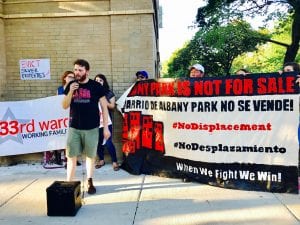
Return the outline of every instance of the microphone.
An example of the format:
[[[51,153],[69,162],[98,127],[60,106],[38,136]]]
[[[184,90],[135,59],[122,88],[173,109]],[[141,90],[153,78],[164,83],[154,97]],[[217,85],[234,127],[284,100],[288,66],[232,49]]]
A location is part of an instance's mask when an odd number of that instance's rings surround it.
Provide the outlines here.
[[[77,83],[78,85],[78,89],[74,90],[74,92],[75,96],[79,96],[79,87],[79,83],[77,79],[76,80],[75,78],[74,83]]]

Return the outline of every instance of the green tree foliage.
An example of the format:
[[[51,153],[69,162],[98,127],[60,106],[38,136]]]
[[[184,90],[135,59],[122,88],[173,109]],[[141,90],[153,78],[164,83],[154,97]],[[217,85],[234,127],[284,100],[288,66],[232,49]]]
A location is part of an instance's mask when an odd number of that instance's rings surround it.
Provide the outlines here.
[[[254,17],[258,15],[268,15],[267,19],[282,18],[286,18],[290,14],[292,19],[291,34],[291,41],[288,45],[281,43],[282,46],[286,46],[286,49],[283,62],[294,61],[297,55],[299,49],[300,37],[300,0],[232,0],[208,0],[207,5],[198,9],[198,12],[196,18],[199,27],[204,27],[219,26],[220,24],[229,23],[234,19],[238,18],[241,19],[246,16]],[[274,12],[274,7],[278,8]],[[278,41],[277,44],[280,44]]]
[[[213,27],[206,30],[201,29],[197,32],[193,39],[189,42],[181,49],[176,52],[168,63],[168,74],[173,77],[186,76],[188,67],[196,63],[201,63],[205,68],[206,74],[210,76],[214,76],[229,75],[233,60],[239,55],[245,52],[255,51],[257,45],[264,42],[264,40],[268,38],[267,34],[255,31],[251,28],[250,24],[242,21],[236,21],[224,26]]]
[[[266,72],[274,72],[282,69],[282,64],[284,55],[286,51],[286,47],[272,42],[267,42],[265,45],[259,46],[257,51],[253,52],[248,52],[243,54],[239,56],[234,60],[231,72],[232,74],[240,68],[245,68],[253,73]],[[290,35],[292,27],[292,17],[287,17],[289,18],[282,19],[277,22],[275,27],[272,35],[272,39],[278,41],[282,43],[287,43],[287,44],[291,42],[291,37]],[[300,50],[298,50],[298,54],[295,59],[296,62],[300,62]]]
[[[187,76],[187,72],[190,60],[191,60],[191,56],[188,42],[183,48],[179,49],[173,53],[171,57],[168,61],[166,66],[167,68],[167,74],[163,74],[163,77],[175,77],[173,78],[179,77],[183,77]]]

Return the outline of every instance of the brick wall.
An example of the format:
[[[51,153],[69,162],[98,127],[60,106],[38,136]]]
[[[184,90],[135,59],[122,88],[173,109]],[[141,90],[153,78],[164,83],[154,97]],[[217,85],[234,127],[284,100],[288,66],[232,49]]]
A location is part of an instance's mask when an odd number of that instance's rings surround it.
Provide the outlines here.
[[[72,70],[75,58],[83,58],[89,61],[91,66],[90,79],[100,72],[106,75],[111,87],[115,93],[117,98],[134,82],[135,72],[142,69],[149,72],[150,77],[156,77],[156,69],[157,38],[154,26],[154,14],[152,0],[122,0],[76,1],[64,0],[60,1],[18,0],[0,1],[0,59],[0,95],[1,101],[7,101],[26,100],[55,95],[57,88],[60,84],[60,77],[64,70]],[[43,58],[50,59],[51,80],[21,80],[19,72],[19,59],[40,59]],[[114,140],[119,150],[121,146],[120,140],[122,119],[118,112],[114,112]]]
[[[6,80],[6,62],[5,45],[4,26],[3,12],[2,1],[0,1],[0,101],[2,101],[4,100],[4,96]]]

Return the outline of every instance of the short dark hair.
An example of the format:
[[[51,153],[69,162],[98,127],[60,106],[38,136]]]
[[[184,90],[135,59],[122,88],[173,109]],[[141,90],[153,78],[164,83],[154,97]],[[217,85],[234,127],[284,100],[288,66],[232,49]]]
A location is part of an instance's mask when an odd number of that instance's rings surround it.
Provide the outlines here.
[[[86,70],[90,70],[90,66],[88,62],[89,61],[87,61],[83,59],[78,59],[74,61],[73,65],[79,65],[83,67],[85,67]]]
[[[286,62],[283,66],[284,69],[286,66],[292,66],[294,71],[295,71],[299,72],[300,70],[300,65],[298,63],[294,62]]]

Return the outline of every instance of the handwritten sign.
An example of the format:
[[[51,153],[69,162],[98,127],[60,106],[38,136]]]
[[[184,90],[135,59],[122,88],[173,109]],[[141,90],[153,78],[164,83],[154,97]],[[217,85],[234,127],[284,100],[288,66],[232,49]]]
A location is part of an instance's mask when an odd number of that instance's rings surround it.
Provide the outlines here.
[[[41,80],[50,79],[50,59],[23,59],[19,61],[20,69],[20,76],[21,80]]]

